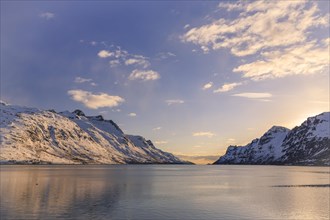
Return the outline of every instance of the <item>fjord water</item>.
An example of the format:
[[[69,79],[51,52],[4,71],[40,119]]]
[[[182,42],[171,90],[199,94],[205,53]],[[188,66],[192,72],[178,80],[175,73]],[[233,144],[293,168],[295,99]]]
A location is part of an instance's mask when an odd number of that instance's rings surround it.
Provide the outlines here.
[[[330,173],[329,167],[295,167],[273,166],[199,166],[177,165],[146,165],[72,166],[22,166],[9,166],[1,165],[1,200],[0,219],[151,219],[315,219],[329,219]]]

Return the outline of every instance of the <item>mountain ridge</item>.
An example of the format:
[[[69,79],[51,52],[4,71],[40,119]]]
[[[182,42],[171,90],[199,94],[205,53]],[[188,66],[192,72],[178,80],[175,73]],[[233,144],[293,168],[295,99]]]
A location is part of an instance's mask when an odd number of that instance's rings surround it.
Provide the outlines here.
[[[33,108],[10,105],[1,100],[0,105],[1,118],[0,119],[0,146],[1,151],[0,158],[0,163],[45,164],[126,164],[132,163],[147,164],[153,163],[160,164],[180,164],[189,163],[174,156],[173,154],[165,152],[155,147],[151,141],[139,136],[125,134],[116,123],[111,120],[105,120],[101,115],[95,116],[86,116],[81,110],[58,112],[58,113],[53,110],[41,110]]]
[[[212,164],[231,164],[278,165],[330,165],[330,129],[329,124],[330,112],[325,112],[312,117],[308,117],[300,126],[296,126],[292,130],[279,126],[274,126],[265,133],[261,137],[256,139],[244,146],[229,146],[225,154],[223,155],[216,161]]]

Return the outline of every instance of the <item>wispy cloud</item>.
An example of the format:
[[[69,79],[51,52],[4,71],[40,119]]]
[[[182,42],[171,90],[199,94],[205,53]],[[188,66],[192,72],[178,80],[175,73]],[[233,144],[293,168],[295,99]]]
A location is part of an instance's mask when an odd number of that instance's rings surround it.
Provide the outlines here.
[[[136,117],[137,115],[138,114],[131,112],[133,113],[129,113],[128,116],[132,117]]]
[[[271,101],[268,99],[272,97],[272,94],[268,93],[237,93],[239,94],[234,94],[231,96],[242,97],[252,99],[256,99],[262,101]]]
[[[145,81],[156,80],[160,78],[160,74],[158,72],[151,70],[142,70],[134,69],[130,75],[129,75],[128,79],[131,80],[140,80]]]
[[[148,61],[146,57],[139,55],[140,56],[135,56],[132,58],[128,58],[130,59],[125,60],[125,65],[139,65],[143,67],[144,68],[148,68],[146,67],[150,66],[150,62]]]
[[[328,73],[329,65],[329,51],[328,46],[324,45],[321,47],[314,42],[311,42],[304,45],[295,46],[289,47],[285,49],[280,49],[269,52],[262,52],[263,59],[257,60],[253,62],[236,67],[233,71],[243,73],[243,77],[250,78],[255,81],[260,80],[271,78],[277,78],[284,77],[288,75],[307,75],[321,73],[327,71]]]
[[[115,107],[119,105],[125,101],[122,97],[117,96],[113,96],[105,93],[101,93],[93,94],[92,92],[81,90],[68,90],[68,95],[75,101],[83,103],[87,108],[96,109],[103,107]]]
[[[145,57],[146,56],[136,54],[132,54],[125,50],[121,49],[121,47],[113,45],[109,46],[104,42],[103,43],[108,47],[110,47],[110,49],[104,50],[100,50],[97,55],[101,58],[107,58],[111,60],[109,62],[112,68],[120,65],[122,64],[128,66],[132,65],[139,66],[143,68],[146,68],[150,66],[149,58]]]
[[[177,99],[173,99],[171,100],[165,100],[165,102],[169,105],[179,104],[183,104],[184,102],[184,100]]]
[[[236,87],[240,85],[242,85],[242,83],[227,83],[223,85],[219,88],[213,91],[215,93],[220,93],[227,92],[234,89]]]
[[[120,65],[120,61],[118,60],[113,60],[109,61],[109,63],[111,67],[115,67]]]
[[[169,142],[167,141],[156,141],[153,143],[161,145],[163,144],[167,144]]]
[[[213,82],[209,82],[205,84],[204,84],[202,88],[204,90],[210,89],[213,85]]]
[[[38,15],[42,18],[45,18],[47,20],[53,19],[55,16],[55,14],[50,12],[44,12]]]
[[[206,137],[211,138],[217,135],[211,132],[196,132],[192,134],[194,137]]]
[[[162,128],[162,127],[156,127],[151,130],[156,131],[163,129]]]
[[[96,86],[98,85],[94,82],[93,81],[92,79],[80,77],[76,77],[74,81],[74,83],[82,84],[83,83],[87,83],[87,82],[92,86]]]
[[[228,11],[233,11],[237,12],[237,16],[231,20],[222,18],[214,20],[210,23],[189,30],[180,38],[185,42],[190,42],[196,44],[206,53],[210,50],[217,50],[223,48],[230,49],[231,53],[236,56],[258,55],[256,59],[250,63],[241,65],[233,69],[233,71],[242,73],[244,77],[256,80],[283,77],[288,75],[307,74],[316,74],[324,71],[328,71],[329,65],[329,55],[327,39],[319,39],[311,35],[310,29],[315,28],[325,28],[329,26],[329,14],[321,14],[316,2],[302,1],[240,1],[238,2],[220,3],[219,7]]]
[[[171,57],[176,57],[176,55],[174,53],[170,52],[160,52],[162,53],[158,53],[156,56],[156,60],[162,60],[167,59]]]
[[[92,82],[92,79],[89,79],[80,77],[76,77],[74,81],[75,83],[79,83]]]

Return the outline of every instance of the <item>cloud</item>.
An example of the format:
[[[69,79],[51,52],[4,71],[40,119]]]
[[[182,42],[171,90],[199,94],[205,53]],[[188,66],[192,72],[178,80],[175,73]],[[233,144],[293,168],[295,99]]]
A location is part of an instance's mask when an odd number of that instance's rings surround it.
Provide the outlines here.
[[[193,133],[193,136],[196,137],[206,137],[211,138],[217,135],[213,134],[215,133],[209,132],[197,132]]]
[[[103,107],[115,107],[119,105],[125,101],[124,99],[118,96],[112,96],[108,94],[104,93],[93,94],[92,92],[81,90],[69,90],[68,93],[74,101],[80,102],[84,104],[87,108],[93,109],[97,109]]]
[[[155,128],[151,129],[154,131],[162,130],[161,129],[162,127],[157,127]]]
[[[76,77],[74,81],[76,83],[80,83],[91,82],[92,80],[93,79],[89,79],[80,77]]]
[[[120,65],[120,61],[118,60],[112,60],[110,61],[109,62],[109,63],[111,67],[115,67],[119,65]]]
[[[176,99],[174,100],[168,100],[164,101],[169,105],[178,104],[183,104],[184,102],[184,100]]]
[[[174,53],[170,52],[160,52],[162,53],[158,53],[156,56],[156,60],[162,60],[167,59],[171,57],[176,57],[176,55]]]
[[[97,54],[100,58],[104,58],[111,57],[115,55],[114,53],[106,50],[101,50],[101,52],[100,50],[98,54]]]
[[[132,117],[136,117],[138,115],[135,113],[129,113],[128,116]]]
[[[74,81],[74,83],[82,84],[83,83],[89,82],[91,86],[96,86],[98,85],[94,82],[93,81],[92,79],[80,77],[76,77]]]
[[[38,15],[42,18],[45,18],[47,20],[53,19],[55,16],[55,14],[50,12],[44,12]]]
[[[149,62],[147,57],[140,55],[135,54],[131,54],[127,51],[122,49],[118,46],[111,45],[111,50],[102,50],[98,52],[98,56],[101,58],[108,58],[113,59],[109,61],[111,67],[115,67],[120,65],[121,64],[125,64],[126,66],[133,65],[138,65],[144,68],[146,68],[150,66],[150,62]],[[104,41],[103,44],[107,45]]]
[[[169,142],[167,141],[156,141],[153,143],[161,145],[162,144],[167,144]]]
[[[205,83],[207,84],[203,85],[202,89],[205,90],[209,89],[213,86],[213,82],[208,82],[210,83]]]
[[[140,70],[134,69],[130,75],[129,75],[128,79],[131,80],[140,80],[145,81],[156,80],[160,78],[160,76],[158,72],[151,70]]]
[[[221,87],[213,91],[215,93],[220,93],[227,92],[234,89],[236,87],[240,85],[242,85],[242,83],[228,83],[221,86]]]
[[[263,101],[268,101],[270,100],[266,98],[271,98],[272,96],[272,94],[268,93],[237,93],[239,94],[234,94],[231,96],[242,97],[252,99],[259,99]]]
[[[187,23],[184,27],[184,29],[186,29],[190,27],[189,23],[188,25]]]
[[[130,58],[126,60],[125,61],[125,65],[139,65],[143,67],[144,68],[148,68],[146,67],[150,66],[150,62],[148,61],[146,57],[139,55],[135,55],[134,58]]]
[[[220,3],[219,8],[229,11],[234,11],[234,18],[230,20],[222,18],[216,19],[209,23],[198,27],[191,28],[181,37],[182,41],[192,43],[198,45],[206,54],[209,50],[228,49],[234,55],[238,57],[252,55],[256,55],[254,59],[250,63],[241,65],[233,69],[233,72],[239,72],[243,74],[243,77],[255,80],[283,77],[288,75],[307,74],[316,74],[324,71],[328,71],[329,63],[328,39],[318,39],[316,35],[312,35],[312,30],[329,27],[329,14],[322,14],[318,8],[317,2],[301,1],[242,1],[234,2]]]
[[[249,78],[255,81],[267,79],[272,78],[279,78],[284,77],[290,75],[308,75],[320,73],[329,71],[329,50],[327,46],[319,47],[315,42],[311,42],[304,45],[293,46],[285,49],[280,49],[269,52],[263,52],[262,54],[263,58],[247,64],[241,65],[235,68],[232,72],[239,72],[243,73],[243,78]]]

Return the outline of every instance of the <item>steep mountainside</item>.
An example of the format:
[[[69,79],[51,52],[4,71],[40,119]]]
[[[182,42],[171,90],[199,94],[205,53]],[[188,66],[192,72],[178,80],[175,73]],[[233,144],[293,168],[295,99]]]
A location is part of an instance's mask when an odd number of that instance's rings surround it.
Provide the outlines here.
[[[278,161],[288,164],[298,164],[330,165],[330,126],[329,122],[330,116],[330,112],[326,112],[321,114],[314,117],[310,117],[304,122],[301,125],[294,128],[285,139],[282,145],[284,154]]]
[[[154,146],[151,141],[147,141],[143,137],[124,134],[117,124],[110,120],[104,120],[102,116],[87,116],[81,111],[55,113],[55,111],[44,111],[32,108],[22,107],[10,105],[0,102],[0,111],[1,115],[0,120],[0,163],[54,163],[77,164],[114,164],[137,163],[183,163],[185,162],[171,154],[161,151]]]
[[[214,164],[271,164],[294,165],[330,165],[330,132],[329,121],[330,113],[326,112],[316,116],[308,118],[305,122],[291,130],[283,127],[273,127],[268,131],[259,139],[254,140],[246,146],[229,146],[225,155],[221,156]]]

